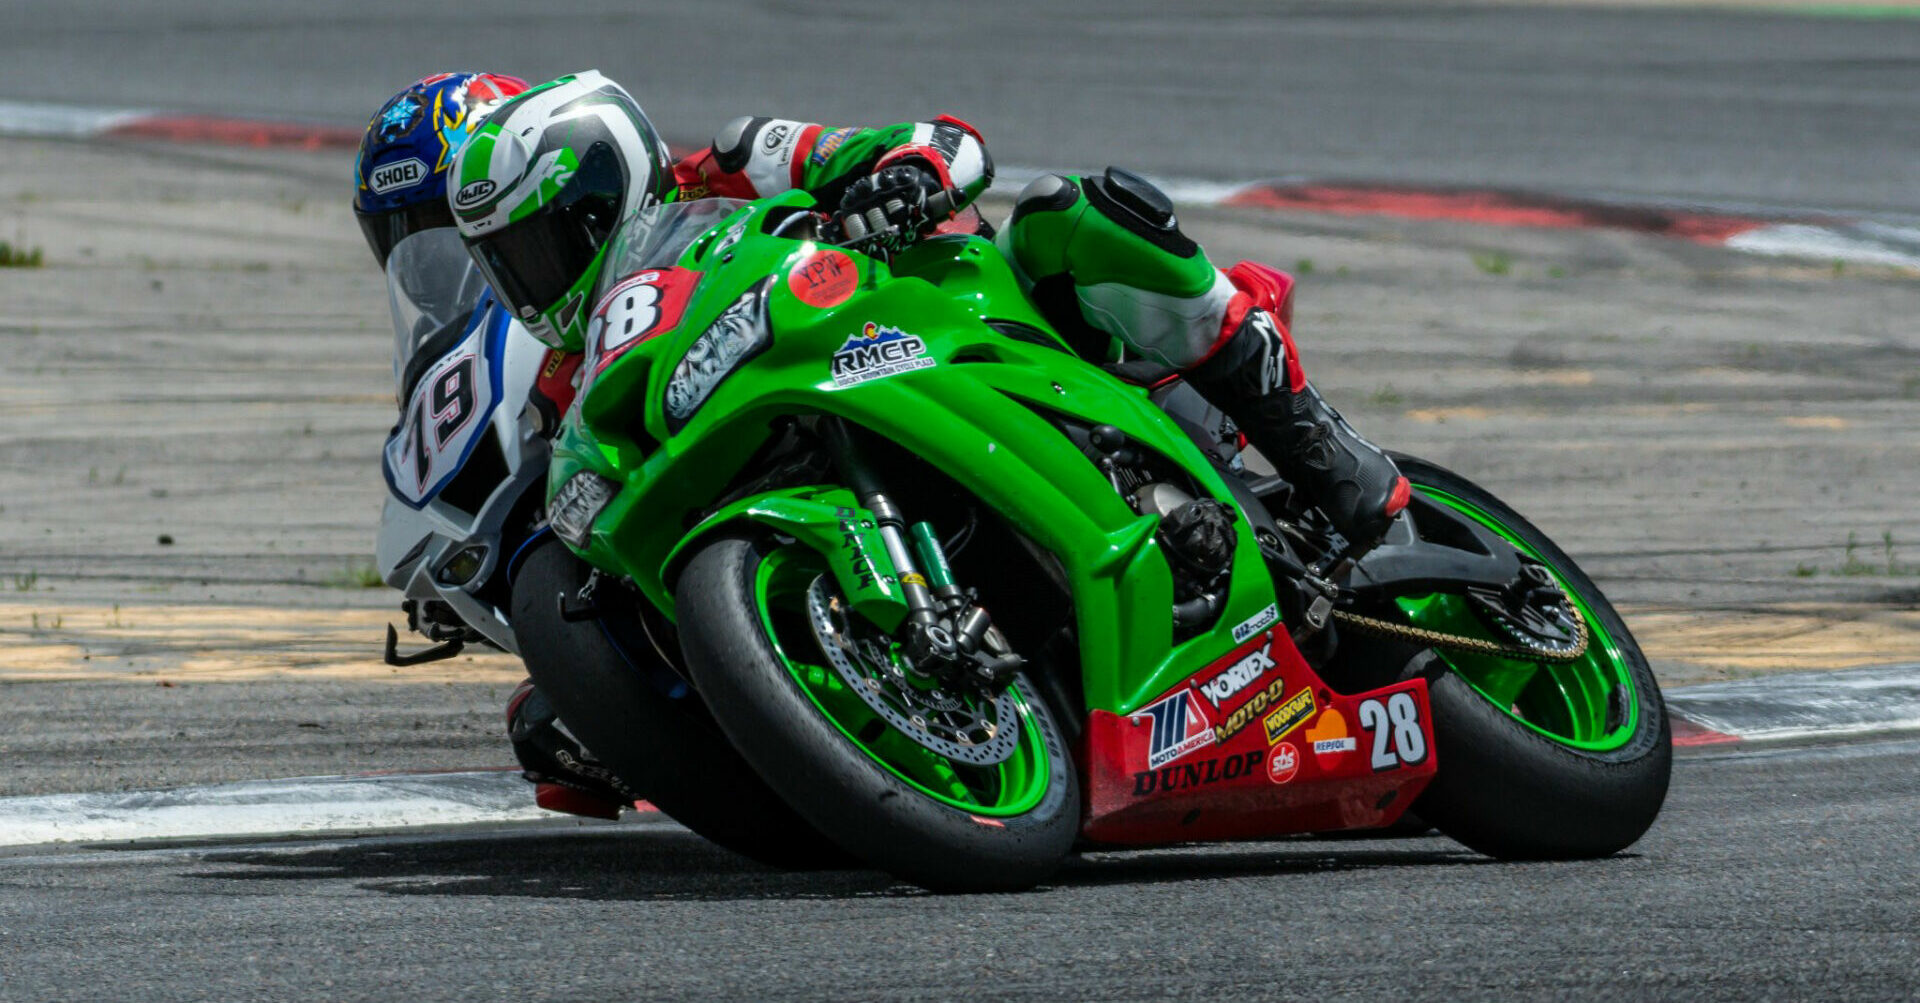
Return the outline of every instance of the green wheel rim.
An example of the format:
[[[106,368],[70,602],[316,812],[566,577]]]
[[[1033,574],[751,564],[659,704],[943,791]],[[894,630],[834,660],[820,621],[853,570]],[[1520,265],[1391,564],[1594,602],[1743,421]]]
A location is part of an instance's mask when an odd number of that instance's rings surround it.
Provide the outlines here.
[[[806,591],[825,568],[817,556],[800,546],[784,546],[763,557],[755,576],[754,596],[761,623],[782,665],[817,709],[851,743],[885,769],[934,800],[969,813],[984,816],[1016,816],[1036,807],[1048,790],[1051,762],[1026,694],[1016,687],[1013,693],[1020,731],[1014,753],[1004,762],[987,768],[951,761],[895,729],[852,692],[818,652],[818,643],[807,624]]]
[[[1592,752],[1608,752],[1628,744],[1639,727],[1640,703],[1629,659],[1592,611],[1586,596],[1579,593],[1555,562],[1491,515],[1470,502],[1434,487],[1416,486],[1423,495],[1480,523],[1525,553],[1546,564],[1587,624],[1591,636],[1586,654],[1570,663],[1535,662],[1437,649],[1440,657],[1489,701],[1532,730],[1560,744]],[[1494,637],[1461,597],[1447,593],[1397,600],[1414,625],[1443,632],[1488,638]]]

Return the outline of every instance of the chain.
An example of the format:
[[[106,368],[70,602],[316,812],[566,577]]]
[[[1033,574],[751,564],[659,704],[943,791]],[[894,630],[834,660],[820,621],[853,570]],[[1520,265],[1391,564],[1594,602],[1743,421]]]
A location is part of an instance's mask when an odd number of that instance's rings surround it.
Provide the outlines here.
[[[1417,643],[1427,647],[1437,647],[1533,661],[1570,662],[1584,656],[1589,644],[1589,632],[1584,617],[1575,609],[1577,633],[1574,649],[1567,652],[1547,652],[1529,648],[1505,645],[1492,641],[1443,633],[1414,626],[1375,618],[1343,610],[1334,610],[1332,616],[1340,623],[1370,632]]]

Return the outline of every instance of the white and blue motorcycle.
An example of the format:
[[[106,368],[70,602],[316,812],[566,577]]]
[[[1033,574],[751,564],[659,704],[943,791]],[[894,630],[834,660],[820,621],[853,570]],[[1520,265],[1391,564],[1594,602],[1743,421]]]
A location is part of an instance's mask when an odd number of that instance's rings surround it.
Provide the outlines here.
[[[846,866],[851,858],[794,813],[739,756],[685,680],[672,623],[642,615],[647,608],[592,572],[548,530],[543,510],[550,447],[543,433],[557,418],[528,403],[551,353],[492,296],[453,227],[415,232],[394,247],[385,268],[395,336],[394,376],[401,417],[384,446],[382,469],[388,489],[376,542],[376,564],[384,582],[402,591],[409,626],[433,643],[423,650],[402,654],[394,626],[386,630],[385,661],[402,668],[456,656],[469,644],[484,644],[587,681],[634,726],[625,733],[601,738],[626,745],[608,759],[643,766],[644,775],[622,775],[625,786],[703,837],[766,863],[786,867]]]

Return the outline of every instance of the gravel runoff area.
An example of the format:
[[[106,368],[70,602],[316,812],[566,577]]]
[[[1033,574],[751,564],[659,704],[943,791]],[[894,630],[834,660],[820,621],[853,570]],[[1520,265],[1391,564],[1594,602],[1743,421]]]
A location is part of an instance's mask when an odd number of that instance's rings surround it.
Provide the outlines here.
[[[348,156],[124,143],[0,140],[0,241],[43,252],[40,266],[0,268],[0,672],[12,713],[0,749],[11,765],[0,795],[142,787],[312,773],[506,765],[498,713],[519,672],[512,658],[486,654],[404,671],[381,665],[377,647],[395,597],[371,578],[371,540],[383,490],[376,458],[393,413],[384,291],[346,208]],[[1911,273],[1749,257],[1719,249],[1616,232],[1522,230],[1211,210],[1186,214],[1186,227],[1222,261],[1257,257],[1301,274],[1296,330],[1310,373],[1365,433],[1473,476],[1537,520],[1618,599],[1669,686],[1763,671],[1911,661],[1920,629],[1920,464],[1920,340],[1906,320],[1920,313],[1920,289]]]

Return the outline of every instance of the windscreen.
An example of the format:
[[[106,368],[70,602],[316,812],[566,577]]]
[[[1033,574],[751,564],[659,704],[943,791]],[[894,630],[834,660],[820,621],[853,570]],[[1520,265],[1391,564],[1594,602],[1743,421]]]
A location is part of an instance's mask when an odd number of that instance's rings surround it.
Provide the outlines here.
[[[387,280],[395,336],[394,371],[397,387],[410,359],[423,343],[450,328],[464,330],[474,307],[486,288],[455,227],[442,227],[414,233],[396,245],[386,264]]]
[[[629,217],[616,234],[594,296],[596,304],[614,284],[635,273],[647,269],[671,266],[698,237],[748,203],[737,199],[708,198],[685,202],[657,204],[640,210]]]

